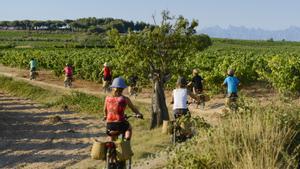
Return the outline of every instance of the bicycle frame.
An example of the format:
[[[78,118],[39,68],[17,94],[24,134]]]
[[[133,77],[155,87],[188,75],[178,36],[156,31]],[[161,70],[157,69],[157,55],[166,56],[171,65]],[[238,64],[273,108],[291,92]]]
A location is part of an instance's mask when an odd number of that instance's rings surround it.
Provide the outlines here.
[[[119,136],[113,138],[115,139],[115,140],[107,142],[106,143],[106,147],[107,151],[106,156],[106,169],[123,169],[128,168],[126,169],[131,169],[131,157],[129,160],[123,161],[119,161],[117,158],[117,153],[116,146],[115,142],[118,137],[121,135],[122,138],[120,139],[124,139],[124,134],[120,134]],[[126,161],[128,162],[126,168]]]
[[[36,78],[36,71],[30,71],[30,80],[35,80]]]
[[[182,134],[182,129],[179,123],[179,120],[181,117],[189,115],[189,113],[185,114],[187,115],[179,114],[175,115],[175,120],[173,120],[171,121],[173,126],[172,137],[172,143],[175,144],[177,143],[175,142],[182,142],[186,140],[187,139],[189,138],[183,133]]]
[[[115,141],[119,138],[123,140],[124,140],[125,136],[125,132],[117,131],[109,131],[109,134],[113,140],[106,142],[107,153],[106,154],[106,169],[123,169],[128,168],[126,169],[131,169],[132,160],[130,157],[128,160],[124,161],[119,161],[117,158],[117,154]],[[125,119],[127,120],[132,117],[140,118],[138,116],[134,116],[130,115],[131,116],[126,116]],[[126,168],[126,161],[128,162]]]
[[[66,87],[70,87],[71,89],[72,83],[72,77],[70,77],[68,76],[64,82],[64,86]]]

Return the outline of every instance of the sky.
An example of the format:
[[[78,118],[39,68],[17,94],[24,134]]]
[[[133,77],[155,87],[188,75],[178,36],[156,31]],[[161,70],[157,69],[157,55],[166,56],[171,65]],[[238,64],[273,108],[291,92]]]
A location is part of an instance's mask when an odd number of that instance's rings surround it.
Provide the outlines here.
[[[118,18],[135,21],[143,21],[149,23],[153,23],[153,14],[158,21],[162,10],[169,10],[173,16],[182,15],[189,19],[194,19],[198,20],[200,29],[206,27],[215,26],[228,27],[229,25],[238,26],[244,26],[250,28],[260,28],[268,30],[274,30],[285,29],[291,26],[296,26],[300,27],[300,0],[0,0],[0,20],[21,20],[25,19],[36,20],[56,20],[73,19],[85,17],[98,17],[96,18],[109,17]]]

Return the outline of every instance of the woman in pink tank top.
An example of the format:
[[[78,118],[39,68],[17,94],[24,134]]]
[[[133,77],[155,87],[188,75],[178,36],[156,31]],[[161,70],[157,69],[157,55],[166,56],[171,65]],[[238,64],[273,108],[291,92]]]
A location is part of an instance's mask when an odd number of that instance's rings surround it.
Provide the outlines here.
[[[112,90],[112,94],[111,95],[106,97],[105,99],[104,112],[104,117],[106,120],[107,125],[107,130],[110,131],[120,131],[125,133],[125,139],[126,139],[130,140],[132,131],[132,129],[128,121],[126,121],[125,116],[125,110],[127,106],[135,113],[139,116],[141,117],[143,116],[139,111],[132,103],[130,99],[122,94],[123,90],[128,86],[125,83],[124,79],[123,79],[119,77],[114,79],[112,84],[111,86]]]

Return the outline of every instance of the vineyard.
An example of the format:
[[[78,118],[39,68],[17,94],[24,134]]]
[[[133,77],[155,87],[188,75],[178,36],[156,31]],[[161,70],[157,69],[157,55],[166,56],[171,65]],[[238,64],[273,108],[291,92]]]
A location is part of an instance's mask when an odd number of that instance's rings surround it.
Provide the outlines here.
[[[254,83],[258,81],[263,81],[269,84],[279,92],[284,94],[297,93],[300,89],[300,50],[299,43],[293,42],[279,42],[224,40],[220,39],[213,39],[213,46],[197,54],[196,57],[188,57],[184,63],[180,63],[180,65],[176,65],[176,69],[182,70],[181,74],[188,76],[193,68],[198,68],[205,80],[205,88],[213,92],[220,92],[219,84],[223,81],[227,69],[232,68],[236,70],[237,77],[241,80],[242,84],[247,85]],[[38,43],[38,47],[32,48],[20,48],[22,49],[12,48],[2,49],[0,52],[0,63],[9,66],[23,68],[27,68],[30,58],[35,57],[39,64],[39,69],[45,69],[52,70],[56,76],[62,75],[63,68],[66,63],[70,63],[74,66],[76,78],[93,81],[98,81],[100,78],[100,71],[104,62],[108,62],[112,65],[114,72],[114,76],[120,75],[126,77],[130,76],[129,72],[133,72],[140,64],[129,66],[125,69],[119,66],[123,64],[114,48],[100,48],[96,47],[88,48],[78,48],[70,46],[66,48],[42,47],[44,42],[41,38]],[[71,35],[63,35],[59,39],[59,35],[55,35],[56,38],[51,40],[53,44],[58,43],[58,47],[62,40],[70,41]],[[140,77],[145,84],[149,83],[148,78],[149,71],[138,72]],[[168,86],[173,86],[178,74],[173,73],[171,81],[169,81]],[[2,40],[0,45],[6,43],[6,40]],[[171,69],[171,73],[176,71]],[[86,37],[91,38],[92,36]]]
[[[202,127],[197,128],[197,135],[190,140],[177,146],[169,146],[168,136],[161,133],[161,128],[153,130],[148,130],[148,123],[153,115],[147,114],[145,121],[132,122],[135,127],[133,142],[135,153],[135,158],[142,159],[162,150],[168,152],[167,161],[163,164],[168,168],[223,168],[228,169],[251,168],[296,168],[299,163],[299,131],[300,125],[299,100],[289,97],[267,98],[269,96],[260,93],[265,100],[261,105],[258,98],[251,99],[244,92],[239,99],[239,110],[233,114],[228,114],[221,112],[214,112],[216,107],[221,110],[223,102],[214,102],[222,91],[221,84],[228,68],[236,69],[236,75],[245,87],[254,86],[258,83],[265,89],[273,88],[282,96],[299,96],[300,86],[300,42],[276,42],[216,39],[212,39],[212,46],[202,51],[198,51],[195,55],[186,57],[175,65],[167,65],[171,74],[170,80],[168,80],[165,87],[169,89],[173,88],[178,75],[183,75],[190,78],[192,69],[196,68],[200,70],[200,74],[204,77],[204,85],[206,92],[218,95],[206,104],[207,108],[199,113],[200,116],[208,112],[212,118],[218,119],[216,126]],[[72,64],[74,68],[75,78],[97,83],[101,78],[100,72],[104,62],[109,62],[113,71],[113,76],[122,76],[126,78],[133,74],[137,74],[141,80],[141,84],[146,85],[149,89],[152,82],[149,78],[150,70],[145,69],[145,58],[150,57],[143,53],[138,55],[141,62],[131,63],[120,54],[118,46],[114,44],[108,44],[107,37],[95,35],[90,35],[79,33],[30,33],[14,31],[10,32],[0,32],[0,64],[28,70],[30,58],[35,58],[38,63],[38,71],[43,69],[50,70],[56,77],[63,76],[63,69],[66,63]],[[2,77],[2,88],[22,96],[48,101],[52,99],[57,101],[48,105],[58,106],[67,105],[79,112],[87,112],[97,114],[103,105],[103,97],[99,98],[91,95],[80,93],[59,96],[51,91],[22,83],[18,83],[9,78]],[[143,112],[149,111],[147,106],[141,103]],[[167,94],[165,102],[169,99]],[[34,83],[38,81],[30,81]]]

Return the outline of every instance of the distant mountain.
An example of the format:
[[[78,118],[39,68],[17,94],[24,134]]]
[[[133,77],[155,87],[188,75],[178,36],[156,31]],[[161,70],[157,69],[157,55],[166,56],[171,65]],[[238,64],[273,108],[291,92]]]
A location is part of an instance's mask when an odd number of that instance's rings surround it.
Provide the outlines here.
[[[300,41],[300,27],[292,26],[286,29],[282,30],[271,31],[271,30],[256,29],[252,28],[247,28],[243,26],[237,27],[239,26],[230,26],[227,28],[222,28],[218,26],[213,26],[215,27],[208,27],[200,30],[199,33],[203,33],[207,34],[212,37],[221,38],[239,39],[258,40],[265,40],[273,38],[275,40],[282,40],[284,39],[288,41]]]

